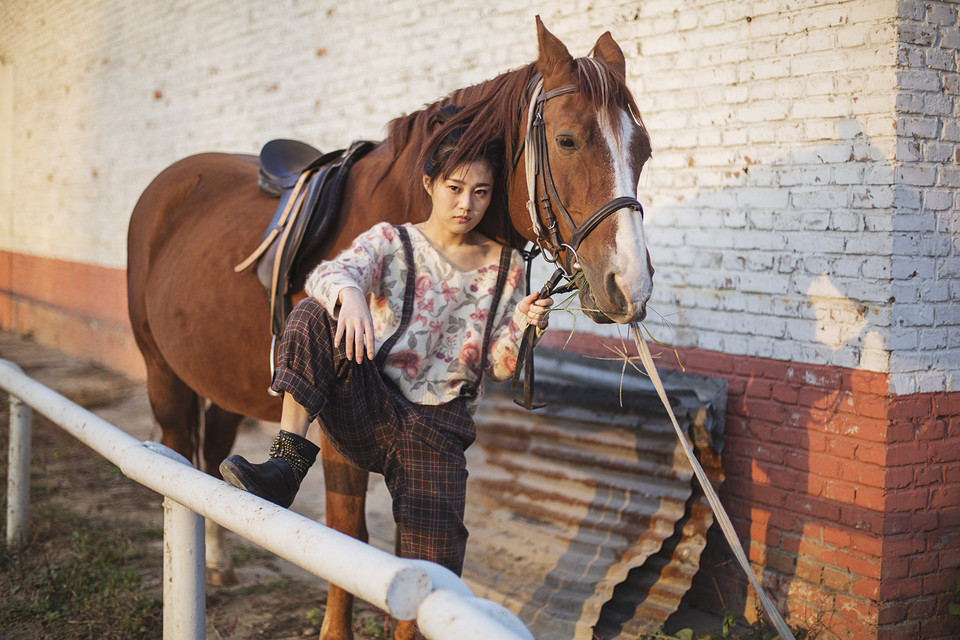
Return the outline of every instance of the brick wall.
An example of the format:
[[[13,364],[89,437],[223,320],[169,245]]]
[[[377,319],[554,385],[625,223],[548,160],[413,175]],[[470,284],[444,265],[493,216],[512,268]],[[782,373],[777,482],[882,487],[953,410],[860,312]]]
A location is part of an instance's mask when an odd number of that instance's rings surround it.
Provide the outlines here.
[[[822,638],[905,640],[955,638],[960,631],[960,619],[948,614],[960,565],[960,392],[890,396],[887,374],[769,359],[738,357],[697,349],[652,348],[660,366],[727,379],[728,401],[722,461],[726,479],[719,492],[758,577],[793,626],[822,627]],[[761,605],[732,556],[720,530],[712,528],[700,569],[686,601],[692,606],[713,611],[737,611],[752,620]],[[566,348],[588,354],[610,353],[608,339],[580,333]],[[568,336],[547,334],[545,345],[562,347]]]
[[[625,51],[630,82],[653,139],[654,155],[640,182],[656,276],[649,328],[658,339],[677,346],[686,368],[730,381],[723,497],[757,569],[793,622],[822,618],[834,638],[955,638],[958,620],[945,614],[960,563],[957,539],[960,430],[955,376],[960,367],[958,228],[958,20],[955,2],[900,0],[729,0],[548,2],[536,7],[502,0],[462,3],[454,17],[441,0],[337,3],[180,1],[136,3],[87,0],[64,3],[7,0],[0,9],[0,325],[137,375],[143,372],[124,317],[125,229],[139,192],[162,167],[190,153],[209,150],[252,152],[273,137],[299,137],[328,150],[362,137],[379,138],[387,121],[453,90],[529,62],[537,54],[532,16],[538,12],[575,55],[585,54],[602,32],[609,29]],[[753,597],[731,563],[722,538],[713,534],[692,599],[705,605],[753,614]],[[601,342],[617,330],[558,314],[556,347],[575,329],[578,350],[607,356]]]
[[[960,77],[957,60],[960,37],[956,2],[900,1],[898,64],[900,90],[897,96],[897,169],[895,174],[896,206],[893,243],[892,331],[890,341],[893,392],[903,394],[941,389],[957,390],[960,355],[960,311],[955,300],[960,299],[960,245],[957,240],[960,229],[960,113]]]

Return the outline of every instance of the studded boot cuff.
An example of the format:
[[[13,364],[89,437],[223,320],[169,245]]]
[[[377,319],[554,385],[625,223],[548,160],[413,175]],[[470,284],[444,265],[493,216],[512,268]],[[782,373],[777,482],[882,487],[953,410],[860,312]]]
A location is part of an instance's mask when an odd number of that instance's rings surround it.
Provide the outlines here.
[[[305,438],[295,434],[281,430],[270,449],[269,458],[282,458],[289,464],[296,478],[297,484],[299,485],[314,462],[320,450],[316,445]]]

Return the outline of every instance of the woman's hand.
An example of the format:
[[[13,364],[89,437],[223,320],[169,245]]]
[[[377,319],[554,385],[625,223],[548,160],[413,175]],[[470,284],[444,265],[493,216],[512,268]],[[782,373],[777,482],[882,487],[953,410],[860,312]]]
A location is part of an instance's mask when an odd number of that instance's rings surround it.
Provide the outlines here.
[[[542,330],[547,328],[549,321],[549,316],[548,312],[553,303],[552,298],[538,299],[540,293],[538,292],[526,296],[518,305],[519,310],[527,316],[528,322]]]
[[[340,308],[338,315],[335,339],[335,344],[339,345],[344,340],[344,351],[347,359],[362,363],[365,352],[367,359],[374,360],[375,339],[373,328],[373,320],[365,297],[360,289],[349,287],[341,290],[338,297]]]

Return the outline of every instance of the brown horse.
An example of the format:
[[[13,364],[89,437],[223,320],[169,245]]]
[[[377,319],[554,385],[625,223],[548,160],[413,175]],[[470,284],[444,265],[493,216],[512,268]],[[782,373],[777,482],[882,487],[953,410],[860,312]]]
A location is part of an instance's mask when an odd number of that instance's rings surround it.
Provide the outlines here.
[[[536,230],[555,227],[554,242],[542,237],[538,242],[586,277],[577,278],[582,305],[596,322],[625,322],[642,319],[652,288],[652,273],[635,196],[640,172],[650,153],[650,141],[626,84],[624,55],[608,32],[599,38],[589,57],[575,59],[537,18],[539,54],[536,62],[461,91],[391,123],[388,137],[355,165],[345,187],[341,211],[329,237],[307,260],[301,272],[345,248],[359,234],[381,220],[396,224],[425,219],[428,209],[420,198],[418,155],[427,137],[429,116],[446,104],[460,104],[473,134],[504,139],[506,192],[501,216],[488,214],[480,230],[516,246],[538,240]],[[136,339],[146,361],[148,395],[166,444],[191,459],[196,455],[207,472],[218,476],[218,464],[229,454],[242,415],[278,422],[281,402],[267,393],[270,382],[268,301],[253,269],[239,274],[232,269],[254,249],[278,202],[258,192],[256,157],[209,153],[186,158],[165,169],[143,193],[131,217],[128,241],[128,284],[129,312]],[[368,473],[352,466],[322,442],[328,525],[366,541],[364,509]],[[331,585],[321,638],[351,638],[352,597]],[[538,195],[547,209],[528,209],[528,178],[523,168],[535,145],[541,152],[549,180]],[[210,581],[236,580],[223,558],[211,560]],[[537,73],[543,80],[537,112],[528,109]],[[543,131],[536,146],[527,131],[528,118]],[[551,224],[550,206],[565,215]],[[398,628],[398,637],[410,635],[412,624]],[[211,540],[207,556],[216,554],[215,540]],[[581,233],[571,246],[578,225]]]

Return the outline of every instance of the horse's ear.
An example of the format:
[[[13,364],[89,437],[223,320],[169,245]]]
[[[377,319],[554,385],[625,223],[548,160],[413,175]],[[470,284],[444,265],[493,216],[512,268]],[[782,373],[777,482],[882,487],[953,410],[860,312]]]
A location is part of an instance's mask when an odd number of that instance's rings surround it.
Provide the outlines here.
[[[608,30],[599,38],[591,52],[591,56],[596,59],[604,61],[610,68],[622,78],[626,77],[625,59],[621,49]]]
[[[536,18],[539,53],[536,66],[541,75],[546,78],[563,73],[573,73],[575,66],[574,60],[566,47],[558,38],[548,31],[538,15]]]

